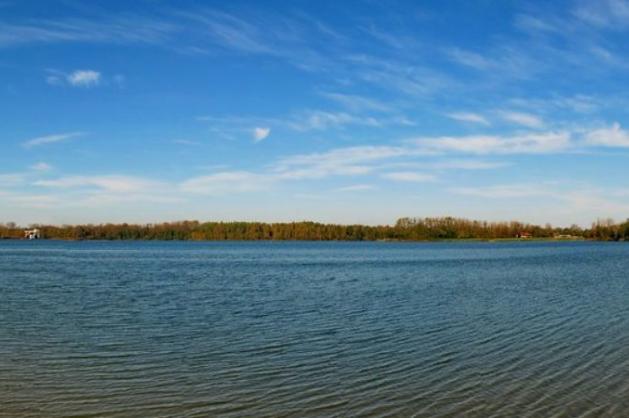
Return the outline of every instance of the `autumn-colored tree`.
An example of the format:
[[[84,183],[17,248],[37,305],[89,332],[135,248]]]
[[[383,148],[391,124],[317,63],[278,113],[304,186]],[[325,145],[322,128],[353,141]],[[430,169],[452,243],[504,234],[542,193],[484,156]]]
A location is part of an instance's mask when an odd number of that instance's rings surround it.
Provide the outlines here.
[[[566,228],[555,228],[550,225],[539,226],[518,222],[488,222],[449,217],[438,218],[401,218],[393,226],[385,225],[378,226],[325,224],[313,222],[267,223],[255,222],[212,222],[184,221],[155,224],[98,224],[53,226],[49,225],[32,225],[40,229],[43,237],[52,239],[89,240],[304,240],[327,241],[363,241],[386,240],[416,241],[452,239],[501,239],[528,236],[543,238],[558,236],[580,237],[599,240],[629,240],[629,220],[619,225],[608,219],[595,222],[590,229],[583,229],[576,225]],[[11,222],[0,225],[0,239],[14,239],[23,237],[23,229]]]

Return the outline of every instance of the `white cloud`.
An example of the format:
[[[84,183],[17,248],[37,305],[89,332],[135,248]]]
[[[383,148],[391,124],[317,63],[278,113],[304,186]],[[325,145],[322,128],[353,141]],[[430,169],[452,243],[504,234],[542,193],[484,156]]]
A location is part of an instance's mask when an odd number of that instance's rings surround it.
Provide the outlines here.
[[[391,111],[391,107],[388,105],[379,101],[361,96],[348,94],[324,92],[321,95],[341,105],[354,112],[368,111],[385,112]]]
[[[596,189],[569,191],[564,197],[567,206],[575,212],[581,212],[587,214],[588,221],[592,221],[595,219],[607,218],[626,219],[626,215],[629,210],[629,204],[622,194],[623,190],[601,190],[601,187]]]
[[[540,185],[520,184],[514,185],[499,185],[480,187],[469,187],[451,188],[450,191],[454,193],[469,196],[488,198],[494,198],[498,199],[503,198],[521,198],[553,195],[550,191],[541,187]]]
[[[98,86],[102,84],[106,85],[115,86],[119,88],[124,88],[126,83],[125,75],[117,74],[112,77],[106,78],[99,71],[88,69],[81,70],[81,69],[67,73],[56,69],[47,69],[46,83],[53,86],[67,86],[81,88],[89,88]]]
[[[371,117],[354,116],[344,112],[308,111],[304,115],[296,117],[293,121],[289,122],[289,126],[293,129],[298,131],[317,130],[321,130],[348,125],[358,125],[376,127],[383,125],[380,121],[375,118]]]
[[[109,192],[119,193],[136,192],[141,192],[149,190],[155,190],[159,188],[160,184],[154,181],[137,177],[117,175],[106,175],[102,176],[70,176],[49,180],[39,180],[34,182],[33,185],[42,187],[68,189],[92,187]]]
[[[39,137],[34,138],[23,142],[23,147],[29,148],[37,146],[65,141],[72,138],[79,137],[85,134],[81,132],[73,132],[71,133],[67,133],[50,135]]]
[[[611,127],[594,130],[586,134],[585,139],[588,144],[596,146],[615,147],[629,147],[629,132],[621,128],[620,124],[616,122]]]
[[[502,162],[483,161],[462,159],[431,161],[420,161],[412,160],[418,157],[431,157],[442,154],[444,150],[439,148],[449,147],[453,144],[440,143],[431,143],[435,139],[419,140],[412,146],[363,146],[339,148],[321,153],[304,154],[290,156],[280,159],[273,167],[276,176],[281,179],[315,179],[330,176],[354,176],[390,170],[408,170],[412,169],[423,170],[482,170],[500,168],[509,164]]]
[[[283,158],[276,164],[275,169],[278,176],[288,179],[309,178],[320,178],[332,175],[360,175],[369,173],[372,169],[368,164],[379,161],[413,154],[408,148],[388,146],[360,146],[353,147],[338,148],[322,153],[318,153],[295,155]]]
[[[180,13],[180,14],[197,21],[205,25],[207,31],[214,40],[219,44],[232,49],[247,53],[262,54],[268,54],[275,55],[280,53],[271,46],[264,42],[264,35],[268,35],[271,31],[263,31],[256,26],[244,20],[226,13],[207,11],[203,13]]]
[[[319,179],[331,176],[351,176],[364,175],[371,172],[372,168],[366,165],[358,165],[340,164],[336,165],[332,164],[322,164],[320,165],[313,165],[301,167],[285,168],[279,169],[275,174],[276,178],[283,180]]]
[[[571,136],[569,132],[547,132],[545,133],[524,134],[509,137],[497,136],[480,136],[446,137],[419,139],[415,143],[437,150],[476,154],[527,154],[560,152],[566,150],[571,144],[570,140]]]
[[[556,24],[554,24],[549,21],[536,17],[528,15],[521,14],[516,16],[515,22],[515,26],[525,31],[533,33],[544,32],[548,32],[552,33],[561,31]]]
[[[446,51],[447,55],[454,61],[460,64],[479,70],[484,70],[493,66],[495,64],[486,58],[482,55],[474,52],[463,50],[459,48],[452,48]]]
[[[625,28],[629,23],[629,3],[625,0],[581,0],[577,8],[573,12],[579,19],[591,25],[599,27],[605,27],[615,29]]]
[[[21,22],[15,21],[10,23],[0,22],[0,48],[35,43],[41,44],[83,42],[122,44],[162,44],[179,28],[173,24],[158,20],[150,19],[137,15],[128,15],[121,17],[107,18],[100,20],[78,18],[25,20]]]
[[[334,190],[334,191],[339,192],[352,192],[370,190],[371,190],[375,188],[371,185],[367,184],[358,184],[354,185],[346,186],[335,189]]]
[[[507,121],[523,126],[531,128],[540,128],[544,126],[544,122],[538,117],[534,115],[528,113],[508,111],[500,112],[501,117]]]
[[[48,171],[52,169],[52,166],[44,162],[40,162],[30,166],[29,168],[36,171]]]
[[[239,192],[252,192],[266,190],[273,184],[275,180],[272,176],[244,171],[226,171],[204,176],[201,176],[189,179],[181,183],[180,187],[182,191],[190,193],[213,195],[218,195]]]
[[[199,142],[185,139],[176,139],[172,141],[174,144],[185,145],[200,145],[200,143]]]
[[[570,96],[561,96],[555,95],[541,99],[537,98],[515,98],[508,100],[509,104],[546,113],[551,113],[560,110],[567,110],[578,113],[590,113],[599,109],[604,102],[610,101],[590,96],[578,94]]]
[[[558,107],[562,107],[567,108],[579,113],[587,113],[595,111],[601,105],[598,100],[593,97],[584,95],[574,95],[576,96],[568,97],[558,98],[553,101]]]
[[[467,112],[457,112],[453,113],[450,113],[445,116],[455,120],[463,122],[467,122],[485,125],[488,126],[490,125],[489,121],[481,115],[475,113]]]
[[[280,160],[280,164],[288,166],[301,165],[349,165],[384,159],[404,155],[408,152],[407,148],[391,146],[358,146],[352,147],[337,148],[323,153],[302,154],[290,156]]]
[[[46,82],[51,85],[55,86],[58,85],[62,85],[64,82],[63,78],[56,74],[51,74],[53,75],[48,75],[46,78]]]
[[[405,182],[428,182],[433,181],[436,179],[434,175],[427,174],[414,172],[392,172],[390,173],[384,173],[381,177],[389,180]]]
[[[95,86],[99,84],[101,79],[101,75],[99,72],[92,70],[76,70],[66,76],[66,79],[69,84],[76,87],[91,87]]]
[[[451,48],[444,51],[450,60],[464,66],[477,70],[486,76],[491,77],[492,83],[497,81],[503,82],[508,80],[512,82],[515,79],[529,79],[535,74],[539,73],[544,67],[542,62],[532,53],[524,48],[522,44],[506,42],[507,43],[499,43],[492,46],[485,47],[481,53],[457,48]]]
[[[532,183],[492,185],[486,186],[451,188],[449,192],[460,195],[481,198],[481,202],[488,198],[510,202],[519,200],[517,205],[511,203],[506,206],[500,204],[483,206],[488,207],[505,208],[512,217],[514,211],[522,213],[517,218],[538,217],[538,223],[551,221],[565,225],[576,223],[585,226],[597,218],[609,218],[624,219],[629,208],[628,203],[622,189],[592,188],[583,184],[561,184],[557,182]]]
[[[393,169],[400,170],[402,169],[407,170],[414,169],[426,171],[427,170],[435,171],[450,170],[490,170],[505,167],[511,165],[507,162],[501,161],[491,161],[460,159],[452,159],[450,160],[410,161],[406,161],[386,163],[377,166],[378,169],[388,170]]]
[[[457,83],[449,76],[443,73],[424,66],[410,65],[406,62],[380,58],[363,55],[348,54],[345,58],[352,68],[351,79],[365,82],[381,88],[385,87],[390,90],[394,90],[406,96],[421,97],[427,97],[437,92],[441,92],[452,87]]]
[[[415,126],[414,122],[402,115],[388,115],[384,117],[375,117],[363,114],[352,114],[342,111],[336,112],[317,110],[306,110],[294,113],[282,118],[270,118],[251,116],[239,116],[217,117],[208,115],[204,116],[197,116],[196,120],[209,123],[212,130],[227,138],[233,139],[242,134],[253,135],[254,141],[257,134],[262,135],[267,128],[270,134],[274,129],[285,129],[299,132],[318,131],[323,131],[331,129],[345,129],[349,127],[360,126],[379,128],[386,126]],[[245,126],[257,127],[253,130]]]
[[[270,135],[271,129],[267,127],[255,127],[252,133],[254,142],[259,142],[265,139]]]
[[[489,161],[469,160],[446,160],[433,163],[427,165],[426,168],[441,169],[469,170],[486,170],[500,168],[510,165],[505,162],[493,162]]]

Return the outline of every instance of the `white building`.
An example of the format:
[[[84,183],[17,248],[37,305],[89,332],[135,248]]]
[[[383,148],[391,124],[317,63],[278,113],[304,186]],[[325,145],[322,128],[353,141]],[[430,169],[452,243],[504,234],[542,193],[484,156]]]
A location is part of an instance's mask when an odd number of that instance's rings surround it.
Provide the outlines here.
[[[33,229],[31,230],[26,230],[24,231],[24,235],[25,239],[33,240],[35,239],[39,239],[41,238],[41,234],[39,229]]]

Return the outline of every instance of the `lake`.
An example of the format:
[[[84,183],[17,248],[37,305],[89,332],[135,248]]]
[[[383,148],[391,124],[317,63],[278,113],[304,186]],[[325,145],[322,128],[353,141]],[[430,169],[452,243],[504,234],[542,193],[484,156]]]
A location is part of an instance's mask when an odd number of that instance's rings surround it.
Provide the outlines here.
[[[500,243],[110,242],[0,241],[0,417],[425,417],[626,416],[629,406],[629,243]]]

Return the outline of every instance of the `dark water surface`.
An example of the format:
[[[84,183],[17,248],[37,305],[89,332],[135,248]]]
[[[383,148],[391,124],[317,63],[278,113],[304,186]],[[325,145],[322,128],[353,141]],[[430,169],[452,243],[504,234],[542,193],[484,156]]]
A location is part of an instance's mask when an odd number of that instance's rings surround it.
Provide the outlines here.
[[[570,417],[629,416],[629,244],[587,243],[435,243],[305,243],[43,242],[0,242],[0,417],[390,417],[510,417]]]

